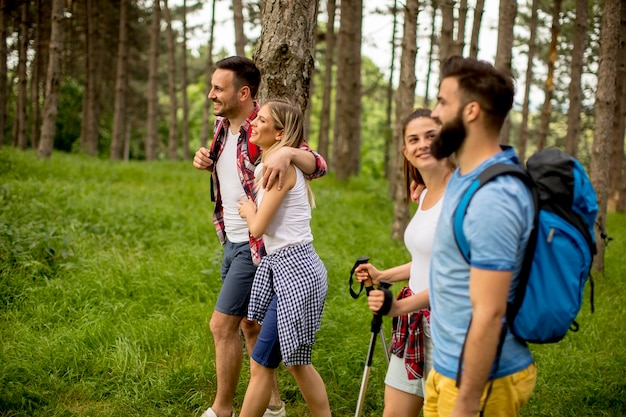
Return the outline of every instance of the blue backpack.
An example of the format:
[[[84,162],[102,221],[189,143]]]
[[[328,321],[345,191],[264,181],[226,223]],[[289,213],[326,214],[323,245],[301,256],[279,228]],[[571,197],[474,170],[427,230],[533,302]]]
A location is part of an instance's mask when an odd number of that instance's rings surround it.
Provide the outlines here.
[[[463,197],[454,215],[454,233],[458,247],[468,263],[471,256],[468,243],[463,232],[463,220],[468,206],[473,196],[478,189],[499,175],[512,175],[522,180],[531,190],[535,206],[534,226],[530,236],[521,270],[519,283],[512,301],[507,307],[507,322],[509,330],[519,339],[533,343],[552,343],[561,340],[568,330],[577,331],[578,327],[575,319],[582,306],[584,287],[589,277],[591,293],[591,309],[593,313],[593,282],[590,276],[592,261],[596,251],[594,228],[598,209],[595,191],[582,165],[568,154],[556,148],[548,148],[534,154],[527,162],[527,169],[512,164],[495,164],[483,171],[471,185]]]

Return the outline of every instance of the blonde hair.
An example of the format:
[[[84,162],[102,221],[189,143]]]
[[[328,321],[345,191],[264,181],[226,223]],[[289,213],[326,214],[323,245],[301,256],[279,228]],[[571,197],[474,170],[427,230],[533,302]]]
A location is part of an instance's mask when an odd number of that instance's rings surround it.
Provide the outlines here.
[[[299,148],[304,142],[304,117],[300,107],[287,99],[278,98],[266,101],[263,105],[267,106],[276,130],[282,131],[282,137],[280,141],[276,141],[271,147],[262,152],[261,157],[262,162],[270,155],[279,149],[285,147]],[[305,181],[309,203],[312,208],[316,207],[313,193],[308,180]]]

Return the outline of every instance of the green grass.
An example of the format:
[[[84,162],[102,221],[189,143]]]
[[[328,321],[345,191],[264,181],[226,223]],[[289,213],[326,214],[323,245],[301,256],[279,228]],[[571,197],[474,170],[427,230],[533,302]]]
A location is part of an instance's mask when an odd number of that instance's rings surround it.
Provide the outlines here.
[[[211,403],[215,390],[215,367],[208,321],[220,287],[219,270],[222,252],[211,221],[208,175],[193,168],[190,162],[118,163],[57,153],[48,161],[38,161],[33,153],[0,148],[0,416],[198,416]],[[381,269],[409,260],[402,243],[390,240],[392,205],[386,198],[386,183],[362,178],[339,184],[331,176],[312,182],[319,208],[313,211],[314,243],[329,272],[330,289],[321,329],[312,360],[325,380],[334,416],[353,416],[369,341],[370,314],[363,298],[353,301],[348,292],[349,271],[357,257],[368,254]],[[581,329],[556,345],[532,346],[539,368],[539,382],[523,416],[623,416],[626,412],[626,317],[623,301],[626,297],[626,267],[620,262],[625,254],[626,215],[609,215],[609,232],[615,239],[607,249],[605,277],[597,277],[594,315],[585,304],[579,318]],[[385,367],[381,346],[377,343],[363,415],[381,415]],[[307,416],[306,406],[291,376],[281,367],[278,382],[290,416]],[[241,404],[249,373],[245,365],[235,399],[237,410]],[[387,333],[391,321],[384,319]]]

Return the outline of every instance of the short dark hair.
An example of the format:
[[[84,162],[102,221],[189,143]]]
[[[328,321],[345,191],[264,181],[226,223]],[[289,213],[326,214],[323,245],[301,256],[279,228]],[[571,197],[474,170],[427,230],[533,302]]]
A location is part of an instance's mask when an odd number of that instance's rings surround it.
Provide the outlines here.
[[[228,70],[234,72],[234,79],[235,87],[238,89],[244,86],[249,86],[252,98],[255,98],[258,91],[261,80],[261,75],[260,71],[253,61],[247,57],[237,56],[231,56],[218,61],[215,65],[217,69]]]
[[[441,80],[453,76],[458,82],[459,89],[463,96],[463,103],[466,104],[472,101],[478,102],[485,115],[487,126],[495,130],[499,130],[512,107],[515,90],[513,78],[509,72],[497,69],[490,63],[469,57],[452,56],[443,62],[441,73]]]

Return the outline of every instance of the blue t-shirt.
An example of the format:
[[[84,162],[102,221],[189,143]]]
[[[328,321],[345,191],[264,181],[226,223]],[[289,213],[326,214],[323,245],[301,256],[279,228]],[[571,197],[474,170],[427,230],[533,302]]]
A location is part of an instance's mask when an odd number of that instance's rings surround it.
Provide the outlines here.
[[[513,164],[519,162],[512,147],[503,147],[503,151],[485,161],[473,171],[465,175],[461,175],[458,168],[453,174],[447,186],[443,201],[443,208],[438,224],[432,252],[430,280],[431,330],[434,347],[434,367],[439,373],[456,380],[460,354],[472,313],[469,291],[469,280],[470,268],[457,247],[453,230],[453,218],[456,208],[472,181],[485,169],[492,164],[501,162]],[[463,230],[468,241],[471,254],[471,266],[481,269],[497,271],[513,271],[513,279],[509,295],[509,302],[517,284],[525,249],[532,226],[534,209],[530,191],[519,179],[511,176],[500,176],[484,186],[475,194],[468,207],[463,226]],[[507,331],[497,373],[489,378],[498,378],[523,370],[534,361],[527,346],[516,339],[511,333]]]

